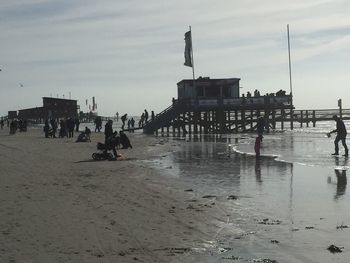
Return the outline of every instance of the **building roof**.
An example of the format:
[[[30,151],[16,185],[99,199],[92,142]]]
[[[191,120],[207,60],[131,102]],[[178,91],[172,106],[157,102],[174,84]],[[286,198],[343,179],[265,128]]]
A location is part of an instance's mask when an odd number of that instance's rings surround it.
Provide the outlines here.
[[[208,81],[213,82],[226,81],[230,80],[231,81],[235,81],[235,82],[240,80],[240,78],[217,78],[213,79],[209,77],[200,77],[194,80],[196,81],[197,82],[201,82],[201,81],[205,82]],[[193,79],[184,79],[177,83],[178,84],[184,82],[188,82],[193,81]]]
[[[60,98],[46,97],[41,97],[46,100],[48,99],[49,100],[54,100],[69,101],[76,101],[78,100],[66,99]]]

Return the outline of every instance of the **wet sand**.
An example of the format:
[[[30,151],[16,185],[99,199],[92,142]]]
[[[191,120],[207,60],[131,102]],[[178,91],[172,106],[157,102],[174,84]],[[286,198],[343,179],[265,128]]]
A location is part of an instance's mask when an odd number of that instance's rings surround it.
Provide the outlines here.
[[[129,135],[134,148],[119,151],[126,160],[120,161],[92,161],[91,155],[96,149],[96,143],[103,140],[103,134],[92,134],[92,143],[74,143],[75,139],[45,139],[40,129],[31,129],[27,132],[9,136],[6,130],[0,131],[0,219],[0,262],[252,262],[269,262],[262,259],[277,260],[281,262],[347,262],[350,245],[346,225],[350,224],[346,188],[338,185],[334,171],[321,168],[286,164],[263,157],[257,164],[255,156],[227,155],[224,144],[206,145],[207,149],[199,143],[199,150],[193,150],[193,144],[169,139],[138,134]],[[344,248],[343,253],[333,254],[326,249],[331,243]],[[215,149],[219,145],[219,152]]]

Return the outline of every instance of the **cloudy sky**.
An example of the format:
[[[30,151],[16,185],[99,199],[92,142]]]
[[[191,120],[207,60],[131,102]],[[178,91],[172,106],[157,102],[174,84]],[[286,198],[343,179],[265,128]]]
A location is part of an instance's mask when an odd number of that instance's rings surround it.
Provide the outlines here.
[[[288,59],[286,25],[290,24],[294,100],[297,109],[337,108],[337,98],[343,98],[343,108],[350,108],[350,15],[350,2],[346,0],[205,0],[99,0],[13,0],[0,2],[0,88],[1,94],[0,115],[5,115],[10,110],[41,106],[43,96],[63,97],[77,99],[82,109],[86,110],[85,99],[95,96],[98,104],[98,112],[103,115],[112,115],[116,112],[139,115],[145,108],[158,112],[171,104],[171,98],[177,95],[176,82],[192,76],[191,68],[184,66],[184,34],[192,25],[195,69],[196,76],[209,76],[213,78],[241,77],[241,92],[259,90],[263,93],[276,91],[280,89],[289,90]]]

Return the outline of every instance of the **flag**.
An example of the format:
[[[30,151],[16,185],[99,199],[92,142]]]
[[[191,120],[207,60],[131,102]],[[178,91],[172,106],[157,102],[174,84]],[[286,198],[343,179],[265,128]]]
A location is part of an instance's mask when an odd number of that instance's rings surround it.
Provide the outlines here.
[[[191,67],[193,66],[191,54],[192,50],[192,46],[191,31],[189,31],[185,33],[185,49],[184,53],[185,61],[184,65],[187,66]]]

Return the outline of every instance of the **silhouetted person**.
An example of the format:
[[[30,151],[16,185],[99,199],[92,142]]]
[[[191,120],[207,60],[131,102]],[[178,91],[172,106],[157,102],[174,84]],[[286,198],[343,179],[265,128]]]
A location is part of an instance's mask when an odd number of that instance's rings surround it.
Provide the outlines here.
[[[0,122],[1,129],[3,129],[4,125],[4,121],[2,119]]]
[[[74,135],[74,131],[75,125],[74,120],[73,118],[69,118],[67,121],[68,135],[69,138],[72,138]]]
[[[79,132],[79,128],[80,124],[79,118],[75,118],[74,122],[75,122],[76,133],[77,132]]]
[[[45,138],[49,138],[50,129],[49,122],[50,121],[46,120],[44,126],[44,128]]]
[[[66,123],[62,118],[60,121],[60,127],[59,136],[60,138],[67,137],[68,137]]]
[[[119,113],[117,111],[116,116],[116,120],[118,123],[119,119]]]
[[[100,132],[100,131],[102,127],[102,121],[101,117],[97,116],[99,117],[96,117],[94,122],[95,124],[95,132]]]
[[[336,122],[336,129],[328,133],[330,134],[335,133],[336,131],[337,135],[334,141],[335,147],[335,152],[331,155],[338,155],[339,153],[339,147],[338,145],[339,141],[342,141],[342,144],[345,150],[345,152],[344,156],[348,157],[348,148],[346,144],[346,139],[347,131],[344,122],[336,115],[334,115],[333,118]]]
[[[146,114],[142,113],[139,121],[139,127],[143,127],[144,123],[145,115]]]
[[[127,114],[125,114],[121,116],[122,125],[121,129],[123,130],[125,126],[125,123],[127,119]]]
[[[126,134],[122,131],[120,131],[119,134],[120,138],[120,142],[122,146],[122,149],[132,148],[132,146],[129,139]]]
[[[113,134],[113,130],[112,126],[113,124],[112,120],[108,120],[106,124],[105,125],[105,132],[104,130],[105,138],[105,142],[107,141],[108,137],[112,136]]]
[[[257,130],[257,132],[260,139],[262,142],[265,125],[265,122],[263,117],[259,117],[257,121],[257,126],[256,124]]]
[[[133,133],[134,131],[135,119],[134,121],[133,116],[130,121],[131,126],[132,130]]]
[[[55,119],[51,119],[50,122],[52,130],[52,137],[55,138],[56,138],[57,127],[57,123],[56,123]]]
[[[86,126],[84,132],[81,132],[78,136],[76,142],[91,142],[90,138],[91,130],[88,128]]]
[[[154,111],[151,111],[151,119],[152,121],[156,118],[155,117]]]
[[[10,124],[10,134],[15,134],[17,130],[18,126],[17,120],[12,120]]]
[[[107,137],[105,142],[106,146],[106,149],[104,151],[106,154],[108,150],[113,150],[114,158],[115,160],[118,157],[116,149],[116,147],[118,143],[118,134],[117,132],[113,132],[108,138]]]
[[[148,112],[145,108],[144,113],[145,123],[149,122],[148,121],[148,116],[149,118]]]
[[[131,120],[129,119],[127,123],[128,129],[130,133],[131,125]]]

